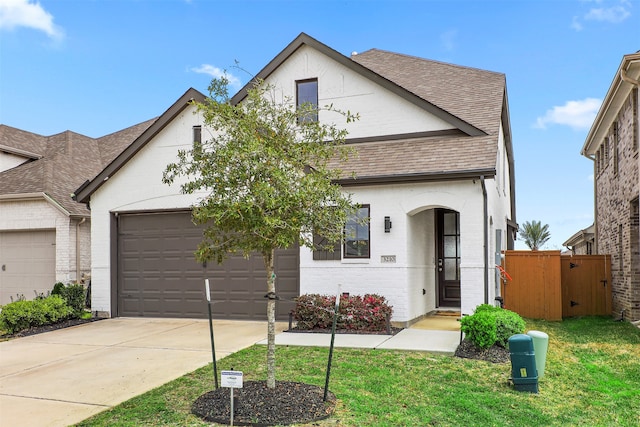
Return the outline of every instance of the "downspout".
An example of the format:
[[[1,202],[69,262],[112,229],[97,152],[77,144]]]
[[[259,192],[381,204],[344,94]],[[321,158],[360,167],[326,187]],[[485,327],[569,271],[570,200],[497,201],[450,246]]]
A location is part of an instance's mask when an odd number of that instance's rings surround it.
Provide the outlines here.
[[[489,286],[488,279],[488,265],[487,261],[488,257],[488,232],[487,228],[488,218],[488,211],[487,194],[484,175],[480,175],[480,180],[483,196],[483,208],[484,220],[483,224],[484,244],[483,253],[484,251],[484,303],[488,304],[489,293],[488,286]]]
[[[83,217],[76,225],[76,283],[79,283],[80,279],[80,272],[81,268],[80,263],[81,263],[80,248],[80,237],[79,230],[81,225],[86,221],[86,217]]]

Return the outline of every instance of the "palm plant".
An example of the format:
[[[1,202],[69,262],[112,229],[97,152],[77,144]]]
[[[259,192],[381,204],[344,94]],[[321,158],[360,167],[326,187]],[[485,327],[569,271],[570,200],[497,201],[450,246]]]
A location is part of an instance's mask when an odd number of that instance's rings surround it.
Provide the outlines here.
[[[531,222],[527,221],[524,222],[520,231],[520,236],[531,250],[536,251],[550,239],[549,224],[542,225],[540,221],[531,220]]]

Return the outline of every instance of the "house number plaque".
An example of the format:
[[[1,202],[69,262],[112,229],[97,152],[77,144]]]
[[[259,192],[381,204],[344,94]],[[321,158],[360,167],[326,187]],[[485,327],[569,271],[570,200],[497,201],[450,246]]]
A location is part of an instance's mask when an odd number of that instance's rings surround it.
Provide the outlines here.
[[[396,255],[382,255],[381,258],[381,263],[396,263]]]

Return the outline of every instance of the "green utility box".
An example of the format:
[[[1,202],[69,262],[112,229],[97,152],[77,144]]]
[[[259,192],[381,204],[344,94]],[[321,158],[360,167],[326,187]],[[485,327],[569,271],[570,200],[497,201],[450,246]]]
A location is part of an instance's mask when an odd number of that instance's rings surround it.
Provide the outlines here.
[[[538,393],[538,376],[532,337],[524,334],[516,334],[509,338],[508,343],[512,367],[512,380],[516,391],[525,391],[534,393]]]
[[[544,374],[548,347],[549,337],[546,333],[539,331],[530,331],[526,334],[532,338],[532,339],[535,356],[536,366],[539,378],[543,378]]]

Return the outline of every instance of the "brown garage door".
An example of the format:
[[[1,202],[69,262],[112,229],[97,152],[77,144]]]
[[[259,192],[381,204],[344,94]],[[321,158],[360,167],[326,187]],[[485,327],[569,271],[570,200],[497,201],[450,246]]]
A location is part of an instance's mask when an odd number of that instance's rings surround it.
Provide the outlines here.
[[[55,230],[34,230],[30,231],[0,232],[0,306],[16,300],[22,295],[27,299],[32,300],[39,294],[45,294],[50,291],[55,283],[55,260],[56,253],[55,238]]]
[[[207,305],[205,300],[204,279],[209,278],[210,282],[214,317],[231,319],[262,320],[266,318],[266,274],[261,256],[255,255],[247,259],[240,256],[233,256],[220,265],[212,262],[205,266],[196,262],[193,254],[202,237],[201,230],[192,224],[189,212],[122,214],[118,216],[118,257],[117,316],[172,317],[184,317],[201,318],[207,316]],[[299,250],[295,248],[278,251],[275,262],[278,294],[282,300],[278,305],[278,319],[285,320],[293,306],[289,301],[299,294]]]

